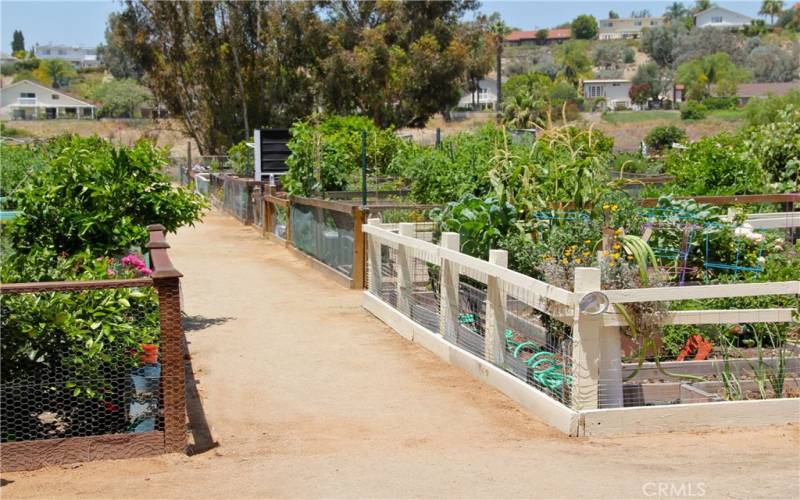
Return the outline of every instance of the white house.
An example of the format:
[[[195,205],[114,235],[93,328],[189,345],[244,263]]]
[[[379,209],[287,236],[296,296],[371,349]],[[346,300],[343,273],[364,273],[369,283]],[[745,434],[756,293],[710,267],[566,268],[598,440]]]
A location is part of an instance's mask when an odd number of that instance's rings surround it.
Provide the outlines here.
[[[598,40],[638,39],[641,35],[643,29],[651,29],[662,25],[666,22],[664,17],[645,17],[641,18],[624,18],[604,19],[599,21],[598,26]]]
[[[70,118],[76,119],[87,118],[91,119],[95,117],[96,107],[92,104],[81,100],[54,89],[29,80],[23,80],[7,87],[0,89],[0,117],[4,119],[16,119],[20,120]]]
[[[750,25],[753,18],[718,6],[714,6],[710,8],[695,14],[694,18],[696,27],[741,28]]]
[[[34,47],[34,53],[37,58],[42,59],[60,59],[71,63],[76,69],[97,67],[100,65],[95,48],[86,48],[75,46],[49,44],[45,45],[36,44]]]
[[[629,96],[629,92],[632,85],[631,80],[621,79],[593,79],[593,80],[583,80],[583,95],[585,99],[590,99],[595,100],[599,98],[605,99],[607,109],[631,108],[631,100]]]
[[[478,89],[476,93],[468,92],[463,94],[458,104],[460,108],[484,109],[489,108],[494,109],[497,103],[496,86],[496,80],[491,78],[485,78],[478,81]]]

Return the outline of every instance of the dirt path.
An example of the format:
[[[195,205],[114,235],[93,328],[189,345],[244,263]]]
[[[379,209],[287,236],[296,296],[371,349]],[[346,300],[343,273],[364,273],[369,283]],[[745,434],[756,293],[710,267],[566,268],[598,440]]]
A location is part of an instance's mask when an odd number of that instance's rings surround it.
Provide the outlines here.
[[[124,497],[128,498],[201,497],[230,498],[297,497],[599,498],[656,498],[658,492],[718,498],[798,498],[800,433],[797,425],[761,430],[656,435],[613,439],[573,439],[560,436],[497,392],[478,383],[395,334],[360,308],[360,294],[337,286],[233,219],[213,214],[199,227],[185,229],[171,239],[174,264],[184,273],[184,306],[189,317],[187,336],[207,418],[218,447],[194,456],[172,455],[144,459],[100,462],[3,475],[2,497]]]

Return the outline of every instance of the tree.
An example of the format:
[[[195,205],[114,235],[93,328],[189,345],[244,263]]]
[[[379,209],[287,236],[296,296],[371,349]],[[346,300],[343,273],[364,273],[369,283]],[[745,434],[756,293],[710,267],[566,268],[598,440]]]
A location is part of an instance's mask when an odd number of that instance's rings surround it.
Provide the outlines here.
[[[25,51],[25,45],[23,33],[19,30],[14,30],[11,45],[11,50],[12,54],[16,54],[16,53]]]
[[[731,60],[728,54],[720,52],[715,54],[683,63],[678,68],[676,75],[677,82],[685,86],[687,96],[691,99],[700,100],[711,95],[727,96],[735,94],[738,83],[745,81],[750,78],[750,73],[745,69],[737,67]]]
[[[648,93],[647,97],[654,100],[658,100],[663,93],[671,87],[670,81],[666,76],[664,71],[654,62],[648,62],[638,67],[636,73],[631,80],[633,85],[646,86]]]
[[[616,11],[612,10],[611,9],[608,13],[608,18],[611,19],[619,19],[619,15]]]
[[[782,82],[791,81],[797,76],[798,68],[800,65],[800,55],[797,48],[792,52],[787,51],[776,45],[768,44],[755,47],[749,54],[746,61],[746,66],[752,70],[754,79],[759,82]]]
[[[648,83],[644,83],[640,84],[634,84],[630,87],[629,92],[629,96],[632,102],[639,105],[644,105],[648,101],[652,94],[650,86]]]
[[[573,36],[577,39],[592,39],[596,37],[598,30],[598,25],[594,16],[588,15],[580,15],[572,21],[571,26]]]
[[[769,16],[770,18],[770,25],[774,25],[774,20],[775,16],[780,15],[783,9],[783,0],[763,0],[759,13],[760,15]]]
[[[47,59],[41,61],[38,68],[33,73],[36,79],[54,88],[61,88],[67,86],[72,78],[76,77],[77,74],[73,66],[64,60],[56,59]]]
[[[630,64],[633,60],[635,56],[634,50],[626,45],[622,42],[609,42],[596,45],[592,53],[593,65],[608,69],[616,69],[620,68],[625,64]]]
[[[675,61],[675,49],[681,39],[687,36],[687,30],[681,23],[674,23],[672,24],[659,26],[652,29],[644,30],[641,41],[641,50],[647,54],[654,61],[661,67],[671,67]]]
[[[125,52],[123,45],[125,41],[133,38],[133,34],[125,32],[129,27],[125,25],[121,22],[121,14],[113,13],[109,15],[105,33],[105,43],[98,46],[97,49],[98,58],[110,73],[116,78],[133,78],[139,81],[143,74],[143,68]]]
[[[485,17],[479,16],[476,20],[462,24],[458,30],[457,37],[460,43],[467,48],[466,71],[466,90],[472,94],[472,104],[476,106],[479,87],[479,81],[492,70],[494,62],[494,56],[493,43],[487,29]]]
[[[489,25],[489,32],[491,33],[494,44],[496,60],[496,78],[497,110],[499,114],[502,103],[502,56],[505,38],[511,30],[503,21],[498,19]]]
[[[549,36],[549,30],[544,28],[542,29],[537,30],[536,35],[535,35],[537,40],[542,41],[546,41]]]
[[[726,53],[736,65],[743,65],[747,54],[744,49],[743,44],[744,39],[737,34],[727,30],[699,28],[695,27],[685,36],[677,36],[673,50],[674,66],[690,60],[696,59],[722,52]]]
[[[151,94],[148,89],[140,85],[134,79],[116,79],[101,84],[92,90],[90,96],[92,99],[101,103],[101,115],[112,117],[134,118],[139,107],[143,104],[148,103],[151,99]]]
[[[701,12],[707,10],[713,6],[713,3],[709,0],[696,0],[695,5],[695,12]]]
[[[677,20],[683,18],[689,14],[688,10],[682,2],[674,2],[669,6],[668,6],[665,12],[665,16],[670,20]]]
[[[589,74],[591,70],[591,61],[587,52],[587,42],[579,40],[568,42],[564,44],[559,62],[560,66],[560,70],[559,74],[566,80],[574,85],[578,83],[581,78]]]
[[[643,10],[635,11],[637,10],[632,11],[630,17],[633,18],[646,18],[651,17],[651,12],[647,9],[641,9]]]

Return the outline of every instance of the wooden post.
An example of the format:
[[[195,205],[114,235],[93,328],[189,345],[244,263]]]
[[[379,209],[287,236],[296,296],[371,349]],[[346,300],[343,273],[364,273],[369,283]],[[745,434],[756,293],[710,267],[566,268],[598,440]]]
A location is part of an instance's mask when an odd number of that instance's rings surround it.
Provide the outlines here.
[[[153,271],[151,275],[154,288],[158,291],[160,328],[161,374],[164,416],[164,444],[166,452],[185,452],[187,443],[186,425],[185,375],[180,298],[180,279],[183,275],[174,268],[167,253],[169,246],[164,237],[164,226],[157,224],[148,226],[150,240],[147,247],[150,251]]]
[[[286,220],[286,241],[288,245],[294,246],[292,243],[292,211],[293,197],[289,196],[287,205],[285,207],[287,215]]]
[[[354,289],[366,289],[367,285],[366,280],[366,264],[367,258],[366,239],[363,230],[363,223],[367,220],[370,210],[366,207],[353,207],[354,228],[353,265],[352,282],[351,287]]]
[[[192,157],[191,142],[187,142],[187,179],[190,180],[193,178]]]
[[[250,197],[251,206],[253,207],[252,210],[248,209],[248,213],[252,211],[253,215],[253,223],[255,224],[260,223],[263,231],[264,220],[263,205],[263,196],[260,183],[256,183],[251,192]],[[262,209],[260,213],[260,221],[256,221],[257,212],[256,208],[260,205]]]
[[[573,410],[623,407],[621,352],[619,327],[603,327],[602,315],[593,316],[582,314],[576,305],[573,318],[572,359],[572,375],[573,379],[572,396]],[[575,269],[574,291],[578,294],[601,290],[601,272],[599,268],[579,268]]]
[[[268,202],[266,196],[273,195],[274,188],[270,185],[266,185],[266,192],[261,201],[263,205],[263,221],[262,234],[265,235],[273,230],[273,223],[272,204]]]
[[[401,313],[407,316],[411,317],[411,296],[413,292],[413,250],[402,244],[399,244],[397,254],[398,273],[397,280],[397,307]],[[399,233],[401,236],[414,237],[415,227],[415,223],[399,223]]]
[[[377,297],[381,298],[382,287],[381,266],[381,245],[379,241],[376,241],[375,237],[371,235],[367,237],[368,257],[368,267],[369,277],[368,286],[371,293]],[[379,226],[381,222],[381,218],[368,218],[368,225],[375,226]]]
[[[440,316],[439,333],[445,338],[455,343],[457,336],[458,329],[459,301],[459,268],[457,264],[442,257],[440,272]],[[444,248],[457,251],[460,251],[460,234],[451,232],[444,232],[441,237],[441,241],[440,245]]]
[[[485,324],[485,341],[484,352],[485,360],[497,366],[502,366],[504,362],[506,346],[505,332],[506,326],[506,313],[507,299],[502,287],[501,279],[488,275],[487,286],[486,319]],[[504,250],[490,250],[489,259],[490,263],[504,268],[508,266],[508,252]]]

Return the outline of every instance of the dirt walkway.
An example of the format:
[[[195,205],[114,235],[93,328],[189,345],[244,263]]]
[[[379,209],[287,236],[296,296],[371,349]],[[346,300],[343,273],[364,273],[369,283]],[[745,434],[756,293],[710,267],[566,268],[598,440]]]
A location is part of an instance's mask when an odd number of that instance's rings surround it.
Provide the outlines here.
[[[233,219],[213,214],[199,227],[185,229],[171,239],[174,264],[184,273],[184,306],[189,317],[187,336],[207,418],[218,447],[194,456],[172,455],[143,459],[101,462],[4,475],[2,497],[124,497],[131,498],[200,497],[232,498],[291,497],[606,498],[648,498],[660,493],[713,497],[797,498],[800,433],[797,425],[761,430],[657,435],[611,439],[579,439],[562,437],[497,393],[399,337],[360,308],[360,294],[337,286]]]

